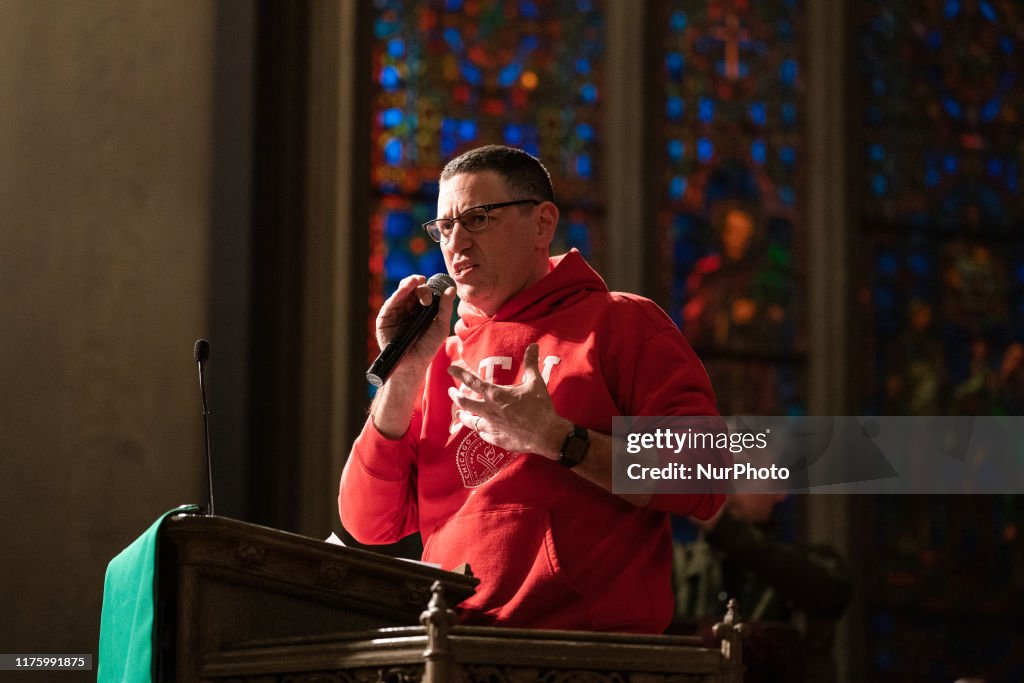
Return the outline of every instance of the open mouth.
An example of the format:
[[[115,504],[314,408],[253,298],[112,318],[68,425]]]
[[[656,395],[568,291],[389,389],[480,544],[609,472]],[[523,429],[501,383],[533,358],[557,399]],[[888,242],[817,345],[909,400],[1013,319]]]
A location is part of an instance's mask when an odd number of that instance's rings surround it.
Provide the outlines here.
[[[476,268],[476,264],[470,263],[461,263],[454,266],[453,265],[454,275],[456,278],[460,277],[464,275],[468,272]]]

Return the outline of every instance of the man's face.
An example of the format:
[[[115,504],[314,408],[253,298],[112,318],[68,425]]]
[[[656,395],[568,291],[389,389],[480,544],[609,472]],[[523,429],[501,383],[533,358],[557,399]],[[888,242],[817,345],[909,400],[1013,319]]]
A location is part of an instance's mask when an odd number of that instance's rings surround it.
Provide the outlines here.
[[[448,240],[440,243],[448,272],[455,279],[458,297],[491,316],[509,299],[541,278],[546,272],[546,245],[542,246],[539,238],[538,209],[527,204],[490,210],[488,225],[483,231],[473,233],[465,229],[461,222],[457,222]],[[440,183],[437,217],[454,217],[473,207],[532,197],[512,196],[498,173],[487,171],[478,173],[456,175]]]

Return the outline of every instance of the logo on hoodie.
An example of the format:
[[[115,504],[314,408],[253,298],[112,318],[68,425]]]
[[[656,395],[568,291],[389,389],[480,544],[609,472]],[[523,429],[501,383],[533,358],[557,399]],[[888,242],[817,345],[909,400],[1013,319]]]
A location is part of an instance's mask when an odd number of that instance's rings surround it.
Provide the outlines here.
[[[475,432],[467,429],[467,434],[458,446],[456,453],[456,462],[463,485],[467,488],[479,487],[497,474],[517,457],[522,454],[501,448],[487,442]]]
[[[503,449],[487,442],[476,432],[466,428],[458,417],[454,401],[451,406],[451,421],[449,425],[449,433],[454,436],[463,430],[468,432],[456,448],[456,462],[463,485],[467,488],[477,488],[489,480],[522,453]],[[510,371],[513,363],[513,356],[489,356],[480,361],[478,368],[478,374],[485,382],[492,383],[496,381],[495,370]],[[552,369],[562,361],[561,357],[550,355],[544,357],[542,365],[541,376],[545,384],[549,382]],[[458,388],[460,393],[474,395],[463,385]],[[456,360],[463,367],[469,369],[461,360]],[[462,351],[461,345],[459,350],[460,356]]]

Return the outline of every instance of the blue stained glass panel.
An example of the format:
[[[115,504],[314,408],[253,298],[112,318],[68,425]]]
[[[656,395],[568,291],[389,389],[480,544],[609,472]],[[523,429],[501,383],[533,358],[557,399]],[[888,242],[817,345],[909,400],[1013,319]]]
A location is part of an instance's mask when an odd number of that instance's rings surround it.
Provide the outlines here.
[[[668,119],[672,121],[677,121],[681,119],[684,113],[685,109],[684,101],[678,96],[667,97],[666,112]]]
[[[754,164],[759,165],[763,165],[766,161],[766,154],[767,148],[765,142],[762,140],[754,140],[751,144],[750,156]]]
[[[751,120],[757,125],[762,126],[767,123],[767,112],[764,103],[760,102],[755,102],[750,105],[749,111]]]
[[[875,173],[884,175],[889,189],[884,199],[865,207],[865,220],[894,227],[908,223],[911,215],[924,210],[932,227],[947,233],[972,220],[983,233],[1007,233],[1024,220],[1024,206],[1009,178],[986,174],[992,163],[1005,164],[1016,158],[1015,149],[1024,136],[1024,90],[1019,85],[1020,7],[1014,0],[969,3],[949,2],[939,5],[921,0],[897,5],[877,0],[859,6],[859,28],[856,41],[858,74],[867,86],[885,82],[885,92],[872,88],[878,98],[869,100],[863,127],[867,148],[882,147],[886,155],[866,154],[866,183],[873,186]],[[940,178],[932,164],[920,161],[932,157],[943,159]]]
[[[698,350],[711,375],[722,410],[734,414],[739,410],[769,414],[802,414],[805,410],[805,373],[806,335],[798,284],[804,270],[802,210],[804,186],[803,77],[803,3],[798,1],[671,0],[658,4],[662,70],[657,81],[666,98],[661,125],[662,200],[658,210],[658,226],[663,236],[662,282],[669,302],[669,311]]]
[[[397,69],[390,67],[384,67],[380,73],[380,82],[382,87],[386,90],[395,90],[400,84],[400,77]]]
[[[1013,112],[1024,111],[1024,93],[1005,84],[1017,81],[1019,66],[1013,58],[1023,40],[1016,4],[1008,1],[933,4],[921,0],[896,7],[877,0],[859,6],[857,72],[865,85],[886,81],[885,96],[875,101],[862,121],[864,181],[868,193],[860,211],[866,241],[902,254],[897,276],[890,274],[890,261],[876,261],[863,270],[865,291],[884,286],[896,303],[897,319],[869,305],[861,309],[868,335],[862,396],[870,411],[884,406],[900,415],[927,406],[930,414],[1005,411],[1015,390],[1000,379],[997,369],[1008,365],[1016,354],[1024,319],[1018,319],[1022,288],[1011,283],[1015,254],[1024,251],[1024,211],[1012,169],[1024,137],[1024,121]],[[917,353],[902,353],[916,363],[917,398],[906,380],[892,375],[895,362],[889,338],[908,339],[928,329],[928,345],[906,343]],[[990,396],[971,392],[985,372],[992,373]],[[938,378],[936,400],[924,400],[924,377]],[[861,301],[879,302],[877,295]],[[971,353],[980,354],[971,366]]]

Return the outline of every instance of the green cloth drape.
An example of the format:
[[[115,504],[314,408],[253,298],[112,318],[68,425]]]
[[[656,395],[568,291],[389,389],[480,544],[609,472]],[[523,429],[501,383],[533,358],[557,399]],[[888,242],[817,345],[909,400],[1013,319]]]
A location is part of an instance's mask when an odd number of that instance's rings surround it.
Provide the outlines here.
[[[169,515],[198,512],[198,505],[184,505],[163,514],[140,536],[109,562],[105,577],[101,617],[97,679],[98,683],[151,683],[154,679],[155,587],[159,528]]]

